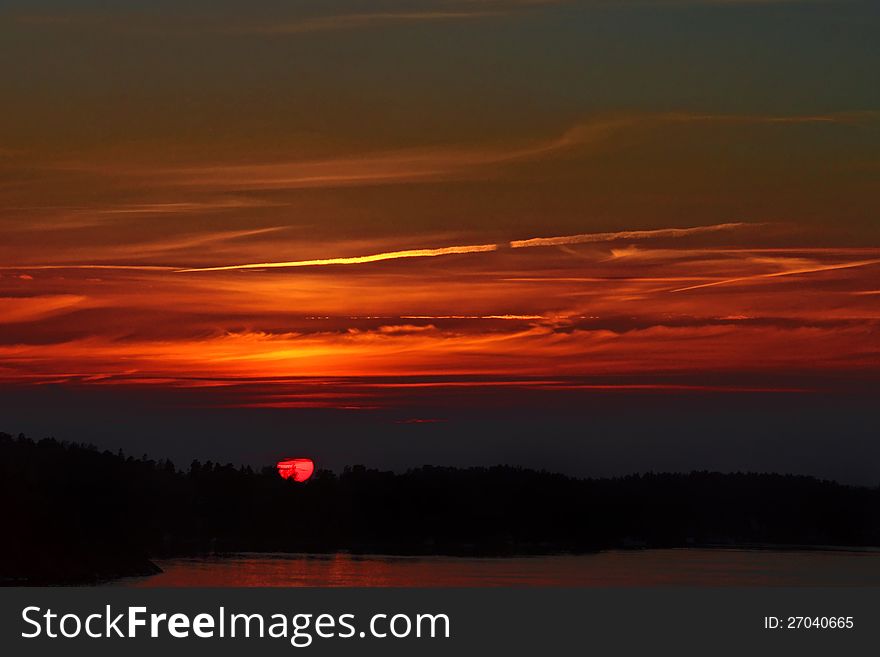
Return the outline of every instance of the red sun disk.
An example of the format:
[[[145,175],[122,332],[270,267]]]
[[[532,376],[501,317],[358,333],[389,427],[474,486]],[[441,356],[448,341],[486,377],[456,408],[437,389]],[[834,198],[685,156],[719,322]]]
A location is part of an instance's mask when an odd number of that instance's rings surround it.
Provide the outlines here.
[[[280,476],[285,479],[292,479],[298,482],[303,482],[307,480],[312,476],[315,467],[313,460],[306,458],[287,458],[279,461],[276,466]]]

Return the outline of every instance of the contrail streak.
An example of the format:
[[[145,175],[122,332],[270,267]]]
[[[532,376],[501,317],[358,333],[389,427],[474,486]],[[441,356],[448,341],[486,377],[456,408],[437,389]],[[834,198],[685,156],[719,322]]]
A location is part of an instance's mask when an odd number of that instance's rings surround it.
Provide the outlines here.
[[[64,270],[69,269],[74,270],[78,269],[87,270],[124,270],[147,271],[177,271],[177,267],[167,266],[133,265],[93,264],[61,264],[57,265],[30,265],[0,266],[0,270],[8,271],[49,270]]]
[[[602,242],[624,239],[669,238],[677,238],[701,233],[725,231],[738,229],[749,225],[753,226],[759,224],[733,223],[727,223],[689,228],[674,228],[662,229],[579,234],[574,235],[511,241],[510,248],[525,248],[568,245],[585,243]]]
[[[725,223],[698,227],[590,233],[551,237],[540,237],[494,244],[459,245],[446,247],[410,249],[357,256],[287,261],[277,261],[204,267],[184,267],[136,265],[92,264],[68,264],[0,266],[0,270],[103,269],[158,271],[173,271],[178,273],[323,266],[364,264],[389,260],[491,252],[506,248],[535,248],[626,240],[676,238],[705,233],[729,231],[762,224],[742,223]],[[278,228],[233,233],[233,237],[271,231]],[[720,281],[713,284],[721,284],[728,281]]]
[[[794,275],[806,274],[861,267],[880,264],[880,259],[869,260],[820,266],[762,274],[739,277],[716,281],[670,290],[672,292],[682,292],[728,284]]]
[[[282,268],[362,264],[395,259],[421,257],[434,257],[448,255],[490,252],[505,248],[532,248],[629,239],[676,238],[703,233],[727,231],[761,224],[733,223],[726,223],[688,228],[676,228],[579,234],[566,236],[517,240],[499,244],[466,245],[437,248],[415,249],[387,252],[361,256],[289,261],[285,261],[177,269],[179,273],[194,272],[222,271],[250,269]]]
[[[362,264],[395,259],[421,257],[433,257],[447,255],[487,252],[498,250],[498,244],[484,244],[482,245],[474,245],[456,246],[428,249],[416,249],[388,252],[361,256],[278,262],[272,262],[184,269],[177,270],[181,272],[196,272],[253,269],[299,267]]]

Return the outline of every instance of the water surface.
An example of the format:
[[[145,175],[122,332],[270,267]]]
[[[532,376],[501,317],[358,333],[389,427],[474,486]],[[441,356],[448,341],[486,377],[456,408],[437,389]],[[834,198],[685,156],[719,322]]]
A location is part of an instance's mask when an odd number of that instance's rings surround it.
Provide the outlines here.
[[[337,554],[322,555],[245,553],[219,557],[187,558],[156,561],[164,572],[147,578],[126,578],[116,584],[141,587],[184,587],[341,586],[458,587],[481,586],[650,586],[880,586],[880,553],[873,551],[794,551],[727,549],[667,549],[614,551],[583,555],[562,555],[504,558],[419,557]]]

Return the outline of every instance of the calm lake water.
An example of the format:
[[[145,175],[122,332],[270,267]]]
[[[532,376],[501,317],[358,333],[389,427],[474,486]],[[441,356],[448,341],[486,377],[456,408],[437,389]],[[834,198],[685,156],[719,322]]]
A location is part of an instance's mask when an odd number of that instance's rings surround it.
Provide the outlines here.
[[[500,558],[366,556],[341,553],[326,555],[268,554],[239,554],[221,557],[162,560],[157,562],[164,572],[155,576],[118,580],[115,585],[142,587],[175,587],[352,586],[356,587],[395,586],[405,587],[534,586],[880,586],[880,551],[792,551],[725,549],[667,549],[658,550],[611,551],[595,554]]]

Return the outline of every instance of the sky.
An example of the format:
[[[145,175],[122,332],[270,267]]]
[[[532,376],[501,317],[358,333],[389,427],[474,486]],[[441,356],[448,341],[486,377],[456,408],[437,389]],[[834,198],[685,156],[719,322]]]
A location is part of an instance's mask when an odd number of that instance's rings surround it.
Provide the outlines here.
[[[0,407],[4,430],[78,440],[183,460],[196,457],[258,464],[306,451],[331,468],[354,462],[399,469],[427,462],[467,465],[506,462],[591,476],[657,469],[768,469],[877,483],[877,419],[873,409],[880,381],[880,5],[858,0],[475,0],[271,2],[82,2],[0,2]]]

